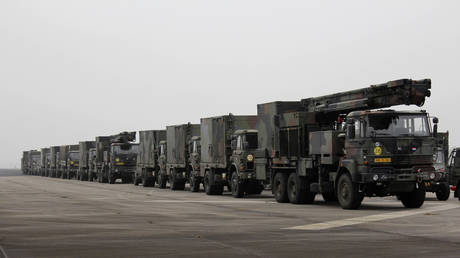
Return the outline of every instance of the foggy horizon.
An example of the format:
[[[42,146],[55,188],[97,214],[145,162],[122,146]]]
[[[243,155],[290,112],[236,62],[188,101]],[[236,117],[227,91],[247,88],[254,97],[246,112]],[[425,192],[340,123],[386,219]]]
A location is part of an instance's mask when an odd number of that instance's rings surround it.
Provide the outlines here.
[[[400,110],[424,110],[440,119],[439,131],[450,131],[450,147],[460,146],[457,113],[453,107],[460,95],[458,71],[460,56],[458,49],[460,42],[460,18],[457,14],[459,4],[455,1],[387,1],[378,3],[362,1],[234,1],[230,2],[210,1],[101,1],[5,1],[0,4],[0,55],[0,89],[1,131],[0,168],[19,168],[22,151],[94,140],[95,136],[115,134],[124,131],[163,129],[168,125],[187,123],[199,123],[200,118],[232,113],[236,115],[256,114],[256,104],[280,100],[298,101],[304,98],[326,95],[365,87],[403,78],[432,80],[431,96],[423,107],[409,106],[391,107]]]

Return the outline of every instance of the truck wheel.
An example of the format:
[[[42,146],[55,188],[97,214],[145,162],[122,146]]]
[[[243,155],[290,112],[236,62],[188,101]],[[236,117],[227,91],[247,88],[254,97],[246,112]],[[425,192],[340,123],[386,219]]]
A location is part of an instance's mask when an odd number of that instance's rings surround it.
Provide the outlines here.
[[[351,177],[347,174],[345,173],[340,176],[338,183],[338,199],[339,203],[343,209],[357,209],[361,206],[362,198],[362,194],[359,193],[359,189],[357,184],[352,182]]]
[[[154,178],[149,178],[151,177],[144,176],[142,179],[142,186],[145,187],[153,187],[154,185]]]
[[[205,191],[207,195],[221,195],[223,192],[223,188],[224,188],[223,184],[214,182],[214,172],[209,171],[205,173],[204,183],[205,187]]]
[[[281,203],[285,203],[289,201],[288,195],[287,192],[287,175],[284,173],[276,173],[276,174],[273,180],[274,190],[274,195],[277,202]]]
[[[200,179],[199,181],[198,177],[192,176],[190,180],[190,191],[193,192],[199,192],[200,184]]]
[[[233,172],[231,178],[231,188],[232,194],[234,198],[240,198],[244,196],[244,187],[242,183],[240,181],[238,176],[236,172]]]
[[[108,175],[108,183],[110,184],[114,184],[116,180],[114,176],[109,172]]]
[[[165,176],[160,174],[158,180],[159,188],[163,189],[167,187],[166,186],[167,181],[165,177]]]
[[[445,201],[449,199],[450,193],[450,188],[448,184],[446,183],[441,183],[439,186],[438,192],[437,190],[436,192],[436,196],[439,201]]]
[[[336,192],[324,192],[326,193],[322,193],[322,196],[325,202],[337,202],[338,199],[336,194],[334,193]]]
[[[176,174],[175,170],[172,170],[170,174],[170,189],[173,190],[177,190],[177,183],[178,183],[176,179]]]
[[[424,187],[420,184],[419,187],[414,187],[414,189],[412,192],[404,193],[400,194],[400,199],[403,205],[407,208],[420,208],[423,204],[425,199],[426,191]]]

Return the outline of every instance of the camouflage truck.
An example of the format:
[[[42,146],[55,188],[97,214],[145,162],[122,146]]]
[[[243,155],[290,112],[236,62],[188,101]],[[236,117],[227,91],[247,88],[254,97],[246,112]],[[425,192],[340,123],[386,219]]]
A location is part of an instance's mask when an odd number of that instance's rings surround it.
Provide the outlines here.
[[[89,150],[95,147],[95,141],[83,141],[79,142],[79,148],[80,158],[78,170],[77,175],[77,179],[83,181],[88,181],[89,178],[90,158]]]
[[[69,145],[69,150],[67,158],[66,177],[67,179],[71,179],[75,178],[76,180],[79,168],[80,162],[80,153],[79,148],[80,148],[79,144],[75,144],[77,145]]]
[[[37,150],[31,150],[29,153],[30,156],[29,163],[30,174],[33,175],[40,175],[41,163],[41,152]]]
[[[454,197],[458,198],[459,202],[460,200],[460,148],[454,148],[451,153],[448,160],[448,167],[447,167],[449,178],[449,183],[451,186],[451,190],[454,191]]]
[[[403,79],[356,90],[338,93],[321,97],[304,99],[299,102],[275,102],[258,105],[258,119],[257,123],[259,150],[255,153],[256,165],[256,178],[261,180],[267,177],[271,182],[273,194],[278,202],[305,203],[312,203],[319,192],[327,202],[338,200],[343,209],[356,209],[360,207],[364,197],[398,196],[404,206],[410,208],[417,208],[423,205],[425,198],[425,189],[424,184],[435,171],[433,165],[434,139],[428,114],[424,111],[416,111],[372,110],[404,104],[422,106],[426,97],[430,96],[431,81]]]
[[[88,152],[88,181],[95,181],[97,178],[97,168],[96,159],[97,155],[96,148],[90,148]]]
[[[158,160],[159,168],[159,172],[157,180],[159,188],[166,188],[167,183],[168,179],[167,170],[167,144],[166,140],[164,140],[159,142],[159,156]]]
[[[231,114],[229,115],[201,119],[201,151],[200,174],[192,175],[191,182],[194,181],[199,185],[202,180],[206,194],[222,194],[225,184],[231,190],[234,197],[239,198],[247,194],[260,194],[264,188],[263,183],[265,179],[257,180],[255,173],[254,158],[254,152],[258,149],[256,125],[257,116],[235,116]]]
[[[104,163],[101,175],[97,175],[103,178],[110,184],[114,184],[117,179],[121,179],[123,183],[133,182],[136,168],[138,149],[139,145],[134,142],[136,138],[136,132],[123,132],[116,135],[110,136],[110,145],[108,149],[104,151],[103,157]]]
[[[431,177],[429,181],[425,182],[425,187],[427,192],[434,192],[438,200],[443,201],[449,200],[450,192],[448,169],[449,141],[448,142],[449,132],[439,133],[435,137],[437,141],[434,155],[433,156],[433,161],[435,170],[435,174],[430,174]]]
[[[111,140],[111,136],[99,136],[95,138],[96,145],[95,150],[94,165],[93,170],[90,171],[95,172],[95,176],[92,172],[89,179],[94,179],[93,175],[95,177],[99,183],[107,183],[108,179],[102,175],[106,174],[105,173],[104,168],[105,168],[104,163],[104,153],[110,149]]]
[[[58,157],[57,164],[57,172],[56,177],[64,179],[67,175],[67,162],[69,149],[69,145],[63,145],[59,147]]]
[[[160,141],[166,140],[166,130],[148,130],[146,131],[139,131],[139,151],[137,159],[137,164],[135,177],[134,184],[137,185],[140,183],[145,187],[153,187],[157,179],[160,169],[158,161],[159,155],[159,145]]]
[[[23,151],[23,154],[21,160],[21,169],[23,174],[28,175],[29,173],[29,151]]]
[[[58,159],[58,155],[60,147],[58,146],[51,146],[50,149],[50,163],[48,176],[51,177],[57,177]]]
[[[184,190],[186,182],[189,180],[190,172],[190,158],[189,147],[192,137],[200,135],[200,124],[189,124],[176,125],[172,126],[167,126],[166,131],[166,143],[167,147],[166,164],[166,174],[172,190]]]
[[[42,148],[40,151],[41,156],[40,157],[40,176],[47,176],[48,172],[50,153],[50,149],[48,148]]]

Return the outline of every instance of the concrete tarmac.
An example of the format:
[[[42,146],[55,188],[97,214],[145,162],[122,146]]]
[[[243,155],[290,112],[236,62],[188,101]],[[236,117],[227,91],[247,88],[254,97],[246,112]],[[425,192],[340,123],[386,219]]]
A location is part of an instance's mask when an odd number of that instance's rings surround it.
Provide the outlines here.
[[[365,198],[361,210],[344,210],[336,203],[325,203],[319,195],[313,205],[277,204],[267,190],[261,196],[235,199],[228,192],[221,196],[207,196],[203,192],[195,193],[122,184],[113,185],[33,176],[20,176],[20,171],[0,170],[0,257],[310,257],[460,257],[460,202],[452,197],[446,202],[437,201],[433,194],[429,194],[422,209],[405,209],[396,198]]]

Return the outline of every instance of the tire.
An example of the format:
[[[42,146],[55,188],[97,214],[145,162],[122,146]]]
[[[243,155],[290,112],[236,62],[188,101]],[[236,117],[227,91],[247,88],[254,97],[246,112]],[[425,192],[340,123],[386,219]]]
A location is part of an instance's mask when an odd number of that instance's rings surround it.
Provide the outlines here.
[[[197,176],[192,176],[190,179],[190,191],[193,192],[199,192],[200,186],[200,182],[199,178],[195,177]]]
[[[142,180],[141,178],[142,186],[145,187],[154,187],[155,179],[155,178],[143,176]]]
[[[445,201],[449,199],[450,195],[450,189],[449,184],[445,183],[441,183],[439,186],[438,192],[437,190],[436,192],[436,196],[439,201]]]
[[[335,192],[325,192],[327,193],[322,193],[322,196],[325,202],[336,202],[338,201],[337,194],[336,196]]]
[[[110,184],[114,184],[116,180],[109,171],[108,174],[108,183]]]
[[[178,182],[176,180],[176,174],[175,170],[172,170],[170,174],[170,189],[173,190],[177,190]]]
[[[287,203],[289,200],[287,190],[287,186],[288,176],[284,173],[276,173],[276,174],[273,180],[273,186],[274,196],[275,198],[278,203]]]
[[[306,183],[304,178],[300,178],[296,173],[291,173],[288,178],[287,183],[287,192],[288,198],[290,203],[295,204],[301,204],[306,203]]]
[[[159,186],[160,187],[158,188],[165,189],[167,184],[166,176],[161,174],[160,173],[158,181]]]
[[[362,200],[362,194],[359,193],[359,188],[357,184],[352,182],[351,177],[347,173],[343,173],[340,177],[338,181],[337,191],[338,195],[338,201],[343,209],[357,209],[361,206]]]
[[[244,196],[244,186],[240,181],[237,172],[233,172],[231,178],[231,188],[232,196],[235,198],[240,198]]]
[[[205,175],[205,180],[204,178],[205,184],[205,191],[207,195],[222,195],[224,186],[222,184],[214,182],[214,172],[210,171],[208,171]]]
[[[420,208],[423,204],[425,200],[426,191],[424,187],[420,184],[419,187],[414,187],[414,189],[412,192],[404,193],[400,194],[400,199],[403,205],[407,208]]]

